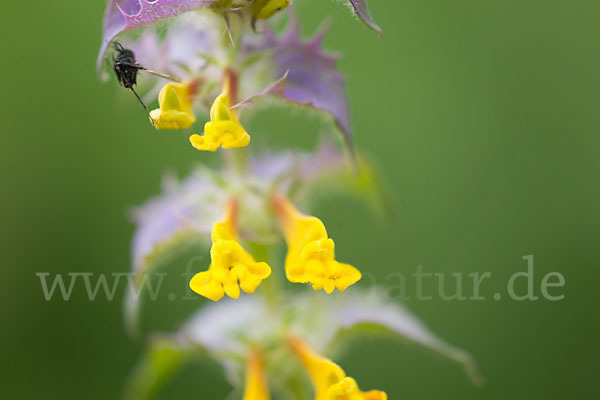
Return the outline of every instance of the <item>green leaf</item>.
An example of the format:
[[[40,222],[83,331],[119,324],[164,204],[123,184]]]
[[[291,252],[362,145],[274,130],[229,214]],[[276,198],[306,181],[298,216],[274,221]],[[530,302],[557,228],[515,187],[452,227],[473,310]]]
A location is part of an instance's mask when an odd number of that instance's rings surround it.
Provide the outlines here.
[[[192,248],[207,244],[210,237],[203,233],[192,231],[177,233],[167,240],[154,247],[153,251],[145,257],[144,261],[143,268],[137,271],[134,278],[133,287],[128,288],[124,302],[124,317],[126,330],[131,337],[139,337],[139,319],[144,299],[148,294],[151,298],[155,293],[148,293],[151,289],[156,292],[160,289],[157,282],[152,280],[160,271],[164,271],[173,267],[176,263],[173,262],[179,255],[187,252]]]
[[[330,345],[339,348],[350,341],[362,335],[388,335],[412,344],[417,344],[436,353],[448,358],[462,365],[471,381],[477,386],[482,386],[484,381],[471,354],[446,342],[431,332],[427,326],[400,304],[365,297],[361,298],[356,298],[346,303],[336,311],[339,326]]]
[[[124,400],[141,400],[150,399],[156,395],[160,390],[186,363],[192,359],[204,356],[205,352],[201,347],[197,347],[191,348],[182,346],[175,339],[157,335],[150,340],[145,353],[132,372],[126,384],[123,396]]]
[[[356,163],[351,165],[346,162],[341,162],[337,164],[330,163],[330,166],[325,165],[315,176],[304,180],[296,189],[296,195],[301,201],[305,199],[310,203],[317,199],[321,194],[326,193],[328,197],[333,193],[339,193],[345,195],[350,194],[366,202],[378,216],[390,216],[393,212],[390,199],[390,192],[376,165],[367,157],[362,154],[357,154]]]

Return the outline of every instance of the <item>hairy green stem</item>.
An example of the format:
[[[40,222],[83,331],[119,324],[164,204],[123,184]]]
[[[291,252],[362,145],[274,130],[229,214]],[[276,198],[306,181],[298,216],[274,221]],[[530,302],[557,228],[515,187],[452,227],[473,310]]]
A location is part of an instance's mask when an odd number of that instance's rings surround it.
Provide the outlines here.
[[[280,268],[276,268],[277,260],[274,254],[272,246],[266,245],[265,244],[251,243],[250,247],[253,255],[257,261],[264,261],[268,263],[271,268],[271,275],[261,283],[261,290],[269,307],[272,311],[282,306],[283,299],[283,289],[281,286],[281,281]]]

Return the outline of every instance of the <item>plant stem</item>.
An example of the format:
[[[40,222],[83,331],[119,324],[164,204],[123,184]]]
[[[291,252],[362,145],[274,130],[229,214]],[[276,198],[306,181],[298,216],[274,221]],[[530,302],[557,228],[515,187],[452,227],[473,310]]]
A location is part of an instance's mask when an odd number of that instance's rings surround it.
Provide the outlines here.
[[[257,261],[264,261],[268,263],[271,268],[271,275],[261,283],[262,292],[269,307],[273,311],[280,307],[281,307],[283,299],[283,291],[281,285],[280,269],[275,267],[277,259],[274,256],[272,246],[264,245],[265,244],[252,243],[250,245],[253,255]]]

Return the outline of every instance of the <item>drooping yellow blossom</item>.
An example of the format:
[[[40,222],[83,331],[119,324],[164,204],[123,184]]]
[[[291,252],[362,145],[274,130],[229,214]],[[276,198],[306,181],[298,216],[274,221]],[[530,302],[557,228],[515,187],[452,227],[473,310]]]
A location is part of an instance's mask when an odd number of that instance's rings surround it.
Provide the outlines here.
[[[313,384],[316,400],[387,400],[387,395],[383,392],[375,390],[364,392],[360,391],[356,382],[353,378],[347,377],[342,368],[330,360],[317,354],[310,346],[300,339],[295,337],[290,337],[288,341],[292,350],[302,363],[306,370]]]
[[[299,283],[310,283],[315,290],[323,289],[330,294],[336,288],[342,291],[362,278],[361,273],[351,265],[338,262],[334,259],[334,241],[328,237],[324,224],[317,217],[302,215],[285,197],[273,196],[273,202],[284,232],[288,248],[288,252],[285,263],[286,275],[289,281]]]
[[[213,225],[212,233],[211,262],[208,271],[201,272],[195,275],[190,282],[190,288],[195,292],[214,301],[218,301],[226,294],[231,297],[237,299],[240,293],[240,289],[249,294],[253,293],[260,283],[270,275],[271,270],[268,264],[264,262],[256,262],[250,254],[244,250],[238,241],[236,223],[237,204],[236,200],[230,200],[226,208],[224,220]]]
[[[150,116],[154,123],[157,129],[186,129],[193,125],[195,121],[195,117],[192,111],[193,99],[197,84],[193,82],[187,83],[168,82],[162,89],[159,94],[158,99],[160,108],[150,112]]]
[[[291,0],[256,0],[253,4],[253,17],[257,19],[267,19],[274,15],[277,12],[283,9],[287,8]]]
[[[261,353],[253,349],[247,362],[246,368],[245,391],[243,400],[270,400],[266,377],[264,371],[264,365]]]
[[[236,110],[231,108],[232,97],[235,100],[236,83],[231,81],[236,78],[233,78],[231,73],[226,73],[222,92],[215,100],[210,110],[210,120],[205,124],[203,136],[195,134],[190,137],[191,144],[198,150],[215,151],[220,147],[227,148],[233,148],[244,147],[248,145],[250,141],[250,137],[239,122],[236,115]]]

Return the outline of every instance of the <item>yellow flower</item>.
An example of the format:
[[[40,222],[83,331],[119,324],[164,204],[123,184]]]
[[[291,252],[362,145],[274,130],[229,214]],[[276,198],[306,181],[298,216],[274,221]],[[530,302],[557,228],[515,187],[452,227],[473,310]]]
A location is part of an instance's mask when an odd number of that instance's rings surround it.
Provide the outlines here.
[[[269,400],[269,396],[266,377],[264,373],[264,365],[261,354],[257,350],[253,350],[247,362],[246,369],[246,385],[243,400]]]
[[[357,385],[356,381],[350,377],[346,377],[336,384],[330,387],[326,393],[324,399],[331,400],[387,400],[387,395],[385,392],[374,390],[367,392],[361,392]]]
[[[227,148],[233,148],[244,147],[248,145],[250,141],[250,137],[239,122],[237,118],[235,109],[231,109],[231,99],[235,97],[234,93],[231,93],[236,84],[230,82],[233,80],[232,73],[228,72],[225,76],[225,81],[222,92],[215,100],[210,110],[210,120],[205,124],[203,136],[195,134],[190,137],[191,144],[198,150],[215,151],[220,147]]]
[[[314,387],[316,400],[387,400],[387,395],[383,392],[375,390],[367,392],[360,391],[355,380],[351,377],[347,377],[342,368],[330,360],[319,355],[302,340],[295,337],[289,337],[289,344],[292,350],[300,360],[307,371]]]
[[[299,283],[310,283],[315,290],[323,289],[329,294],[336,288],[342,291],[362,278],[361,273],[351,265],[337,262],[334,258],[334,241],[328,237],[327,232],[322,221],[315,217],[302,215],[287,199],[274,195],[273,201],[284,232],[288,248],[285,264],[286,274],[289,281]]]
[[[237,204],[236,200],[230,200],[227,206],[224,220],[213,225],[212,233],[211,262],[208,271],[201,272],[195,275],[190,282],[190,288],[195,292],[214,301],[218,301],[226,294],[231,297],[238,299],[240,292],[240,287],[244,292],[252,294],[262,281],[270,275],[271,270],[266,262],[256,262],[250,254],[245,251],[238,241],[237,237],[236,218]]]
[[[181,83],[169,82],[160,91],[158,99],[160,108],[151,111],[150,116],[153,121],[157,129],[188,129],[195,121],[195,117],[192,111],[193,99],[196,86],[195,82],[187,83]]]
[[[254,18],[259,19],[267,19],[274,15],[277,12],[285,8],[287,8],[291,0],[256,0],[253,5],[253,14]]]

